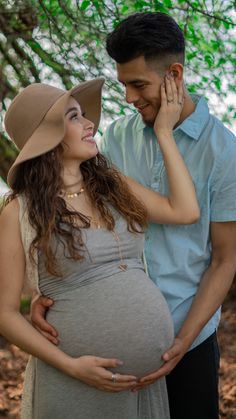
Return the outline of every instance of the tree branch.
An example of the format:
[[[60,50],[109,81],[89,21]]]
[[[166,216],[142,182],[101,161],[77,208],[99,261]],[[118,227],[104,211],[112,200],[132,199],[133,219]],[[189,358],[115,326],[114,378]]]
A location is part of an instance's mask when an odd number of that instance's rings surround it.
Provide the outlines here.
[[[217,15],[211,14],[203,10],[198,8],[191,4],[192,3],[188,0],[186,0],[186,3],[195,11],[209,18],[217,20],[228,24],[232,26],[236,26],[236,23],[233,23],[233,22],[223,18]]]
[[[25,53],[25,52],[20,46],[16,40],[12,40],[11,44],[18,56],[24,61],[26,61],[27,64],[31,73],[33,76],[36,82],[40,82],[40,79],[39,72],[36,67],[33,61],[30,56]]]

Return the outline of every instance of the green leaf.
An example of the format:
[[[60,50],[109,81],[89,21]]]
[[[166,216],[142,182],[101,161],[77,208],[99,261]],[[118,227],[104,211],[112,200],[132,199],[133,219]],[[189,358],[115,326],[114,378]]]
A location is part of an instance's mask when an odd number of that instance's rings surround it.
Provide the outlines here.
[[[164,5],[169,8],[171,8],[173,6],[173,2],[170,0],[164,0]]]
[[[205,62],[207,63],[209,67],[212,67],[214,64],[214,60],[213,56],[209,54],[205,54],[204,57]]]
[[[230,28],[232,24],[232,22],[226,21],[221,22],[223,23],[223,25],[226,29],[230,29]]]
[[[220,92],[222,85],[220,78],[216,77],[213,79],[213,82],[216,87]]]
[[[81,4],[80,8],[82,11],[86,10],[89,6],[91,2],[88,0],[84,0]]]
[[[227,63],[227,60],[225,58],[221,57],[218,61],[218,65],[221,65]]]
[[[127,5],[123,5],[121,9],[121,13],[124,14],[129,10],[129,7]]]

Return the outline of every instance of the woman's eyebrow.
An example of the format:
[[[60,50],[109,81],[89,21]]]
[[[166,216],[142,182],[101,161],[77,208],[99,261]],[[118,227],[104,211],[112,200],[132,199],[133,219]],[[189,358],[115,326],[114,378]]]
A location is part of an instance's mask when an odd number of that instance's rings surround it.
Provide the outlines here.
[[[69,112],[73,111],[77,111],[77,112],[81,111],[77,108],[75,107],[71,107],[73,108],[69,108],[66,112],[65,114],[66,116]]]

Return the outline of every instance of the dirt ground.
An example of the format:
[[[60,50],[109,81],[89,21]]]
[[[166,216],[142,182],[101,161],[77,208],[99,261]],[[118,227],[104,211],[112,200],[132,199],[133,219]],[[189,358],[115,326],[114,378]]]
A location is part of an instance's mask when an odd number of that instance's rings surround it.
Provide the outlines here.
[[[220,385],[220,419],[236,419],[236,298],[224,304],[221,323],[218,334],[221,352]],[[27,355],[14,346],[7,344],[4,340],[0,338],[0,418],[19,419],[19,412],[21,400],[22,385],[24,374],[24,370],[27,360]]]

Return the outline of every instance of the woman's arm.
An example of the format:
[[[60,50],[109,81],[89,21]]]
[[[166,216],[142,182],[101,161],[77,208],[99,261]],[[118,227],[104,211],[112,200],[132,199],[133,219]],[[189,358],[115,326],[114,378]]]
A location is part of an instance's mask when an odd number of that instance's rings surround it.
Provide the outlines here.
[[[183,89],[182,85],[177,88],[173,77],[166,78],[165,85],[161,85],[161,107],[155,120],[154,129],[161,149],[168,178],[169,190],[169,194],[167,197],[142,186],[131,178],[125,177],[131,190],[144,204],[148,212],[149,221],[160,223],[177,224],[190,224],[196,222],[200,214],[194,187],[192,180],[182,157],[175,142],[172,131],[179,119],[182,108],[183,100]]]
[[[23,246],[21,240],[20,227],[18,219],[19,213],[18,203],[15,199],[4,209],[0,216],[0,333],[13,343],[25,351],[67,374],[99,389],[111,391],[118,391],[130,389],[135,383],[135,377],[131,376],[121,376],[117,373],[117,382],[115,387],[111,380],[111,373],[105,368],[113,368],[120,365],[120,361],[113,359],[106,359],[90,356],[84,356],[77,358],[72,358],[50,342],[39,333],[20,313],[20,299],[23,285],[25,270],[25,259]]]

